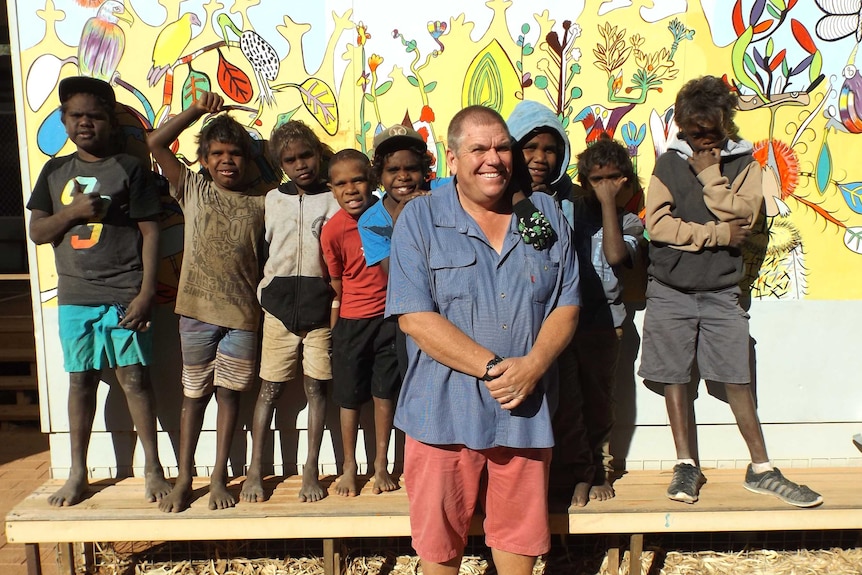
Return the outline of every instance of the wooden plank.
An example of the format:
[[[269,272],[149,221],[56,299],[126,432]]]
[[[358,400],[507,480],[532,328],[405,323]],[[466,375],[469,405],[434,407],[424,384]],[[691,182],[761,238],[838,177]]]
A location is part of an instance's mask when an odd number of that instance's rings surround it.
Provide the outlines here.
[[[29,280],[30,278],[29,273],[4,273],[0,275],[0,281],[12,281]]]
[[[83,503],[65,509],[48,506],[47,497],[63,484],[63,480],[49,480],[8,513],[6,535],[10,542],[185,540],[218,540],[233,532],[244,539],[379,537],[410,535],[408,504],[405,490],[373,495],[369,484],[363,485],[359,497],[344,498],[334,493],[333,476],[321,479],[330,496],[316,503],[299,503],[300,476],[266,479],[265,486],[273,495],[266,503],[239,503],[234,509],[208,510],[207,478],[195,478],[195,497],[190,509],[178,514],[161,514],[156,505],[143,501],[143,479],[97,480]],[[642,471],[625,475],[615,485],[617,496],[608,502],[591,502],[585,507],[551,514],[551,526],[554,533],[588,534],[738,531],[862,529],[862,499],[858,495],[858,468],[787,469],[788,476],[821,492],[826,503],[815,509],[800,509],[786,504],[773,497],[750,493],[740,485],[745,470],[705,470],[709,481],[702,490],[700,502],[692,505],[669,501],[664,494],[671,471]],[[238,494],[242,478],[230,482],[229,489]],[[481,526],[477,518],[470,532],[479,533]]]
[[[25,362],[30,363],[36,360],[35,342],[32,347],[12,347],[0,348],[0,361],[7,362]]]
[[[0,421],[38,421],[40,416],[39,404],[31,404],[17,405],[0,405]]]
[[[41,562],[41,558],[39,548],[39,544],[35,543],[30,543],[25,545],[25,552],[27,568],[27,575],[42,575]]]
[[[29,334],[30,339],[33,339],[34,327],[33,319],[32,315],[6,315],[0,323],[0,333],[14,333]]]
[[[7,391],[30,390],[38,390],[38,382],[35,375],[30,375],[28,376],[0,376],[0,390]]]
[[[631,534],[629,552],[629,575],[642,575],[643,571],[641,564],[641,558],[643,550],[643,544],[644,538],[643,534]]]

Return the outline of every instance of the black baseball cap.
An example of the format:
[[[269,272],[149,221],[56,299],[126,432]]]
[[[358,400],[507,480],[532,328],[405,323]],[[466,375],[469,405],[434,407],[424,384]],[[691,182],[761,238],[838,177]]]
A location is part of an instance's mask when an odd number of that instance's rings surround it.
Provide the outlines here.
[[[110,84],[102,80],[85,76],[66,77],[60,81],[58,90],[60,102],[63,103],[75,94],[83,93],[92,94],[108,102],[111,107],[116,106],[116,99],[114,91]]]

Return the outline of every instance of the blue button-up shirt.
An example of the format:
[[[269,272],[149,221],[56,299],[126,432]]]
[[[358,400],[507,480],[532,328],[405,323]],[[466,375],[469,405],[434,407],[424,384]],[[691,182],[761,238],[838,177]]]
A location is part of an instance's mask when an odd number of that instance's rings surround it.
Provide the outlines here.
[[[555,307],[580,305],[576,256],[571,244],[571,231],[558,205],[547,194],[533,193],[532,202],[544,213],[559,236],[550,248],[537,250],[523,242],[517,230],[517,218],[513,215],[500,255],[494,250],[477,224],[462,208],[453,182],[434,190],[432,195],[415,198],[404,207],[393,232],[386,314],[390,316],[420,312],[438,312],[473,340],[502,357],[524,356],[530,351],[545,319]],[[520,406],[510,411],[502,409],[481,380],[438,363],[419,349],[411,337],[407,339],[408,368],[396,408],[395,425],[412,438],[428,444],[461,444],[475,450],[501,446],[520,448],[542,448],[554,446],[548,396],[556,397],[557,371],[554,365]]]

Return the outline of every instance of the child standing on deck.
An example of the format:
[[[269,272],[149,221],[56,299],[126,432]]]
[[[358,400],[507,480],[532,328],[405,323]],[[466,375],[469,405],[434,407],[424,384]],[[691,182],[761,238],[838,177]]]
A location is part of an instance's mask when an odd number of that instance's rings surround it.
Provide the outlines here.
[[[203,116],[220,112],[224,100],[217,94],[204,91],[193,104],[148,136],[149,148],[169,182],[171,195],[177,199],[185,218],[184,252],[175,311],[181,316],[179,324],[183,363],[182,381],[184,394],[180,426],[179,474],[171,494],[161,500],[160,509],[166,512],[180,512],[190,505],[195,453],[207,404],[214,393],[218,404],[215,466],[210,478],[209,509],[233,508],[236,499],[227,490],[227,462],[238,413],[240,392],[250,388],[256,376],[257,347],[260,312],[256,291],[260,278],[259,249],[264,223],[264,195],[249,188],[247,173],[252,157],[252,142],[245,128],[226,114],[218,115],[203,127],[198,137],[198,158],[206,174],[192,172],[171,152],[170,145],[186,129]]]
[[[258,294],[264,313],[260,377],[262,382],[254,413],[252,430],[253,448],[247,476],[240,495],[242,501],[257,502],[265,500],[261,474],[262,456],[275,405],[286,384],[295,378],[300,355],[302,359],[303,385],[308,405],[308,450],[299,497],[300,501],[313,502],[324,498],[325,492],[319,481],[319,455],[323,436],[326,405],[326,384],[332,377],[330,358],[331,348],[330,320],[332,293],[320,245],[320,229],[340,208],[327,186],[323,175],[332,152],[302,121],[289,121],[274,130],[269,141],[273,165],[280,167],[289,180],[266,194],[265,237],[268,253]]]
[[[822,497],[809,488],[786,479],[769,461],[750,383],[748,315],[739,302],[743,263],[740,247],[759,217],[762,200],[760,164],[752,157],[752,145],[738,136],[738,129],[733,120],[737,99],[722,80],[709,75],[687,82],[676,96],[675,117],[680,132],[656,163],[645,204],[650,259],[640,375],[647,380],[663,383],[667,410],[678,459],[667,494],[670,499],[691,504],[698,500],[700,487],[706,480],[700,469],[690,435],[695,429],[687,387],[695,358],[701,375],[706,380],[724,383],[729,404],[751,457],[743,485],[751,491],[775,495],[792,506],[811,507],[822,504]]]
[[[392,233],[396,221],[407,202],[416,197],[427,194],[426,188],[430,173],[431,159],[427,151],[427,145],[420,135],[409,126],[395,125],[380,132],[374,139],[374,153],[372,165],[376,182],[383,188],[384,194],[382,201],[374,203],[360,218],[358,224],[367,266],[380,265],[388,277]],[[396,351],[398,355],[399,373],[402,380],[406,372],[407,360],[405,335],[396,324]],[[384,427],[392,427],[391,421],[388,426],[381,426],[380,434]],[[385,439],[378,435],[378,443]]]
[[[330,187],[341,208],[322,229],[321,244],[335,294],[332,308],[333,378],[333,397],[340,407],[341,428],[344,450],[343,475],[336,485],[336,492],[343,496],[356,496],[358,492],[357,478],[358,468],[355,457],[360,407],[373,397],[375,421],[376,450],[373,493],[395,490],[399,487],[388,471],[388,448],[394,416],[394,406],[400,385],[395,346],[395,324],[383,318],[388,277],[381,265],[367,266],[357,223],[363,214],[379,200],[372,194],[373,178],[368,158],[360,152],[348,149],[338,152],[330,161]]]
[[[574,461],[577,475],[571,505],[583,507],[589,499],[603,501],[615,497],[610,476],[612,472],[609,441],[614,422],[614,393],[617,366],[626,312],[622,299],[622,269],[634,266],[644,243],[644,227],[639,217],[623,209],[640,186],[626,147],[604,135],[577,157],[578,179],[586,194],[573,198],[573,218],[574,240],[580,267],[582,305],[578,328],[572,341],[559,360],[562,377],[574,380],[574,424],[580,431],[570,445],[561,446]]]
[[[77,148],[74,154],[49,160],[43,168],[27,206],[31,213],[29,229],[31,239],[37,244],[51,243],[54,247],[58,278],[59,326],[65,368],[70,378],[68,409],[71,450],[71,468],[67,482],[47,500],[53,506],[70,506],[81,502],[88,485],[87,454],[96,408],[96,395],[103,367],[114,367],[145,455],[145,497],[149,502],[161,500],[170,490],[158,457],[153,393],[147,368],[152,359],[152,333],[149,320],[156,292],[159,227],[156,217],[162,207],[148,170],[133,156],[118,151],[114,136],[117,125],[115,92],[107,82],[87,77],[69,77],[60,82],[61,119],[68,135]]]

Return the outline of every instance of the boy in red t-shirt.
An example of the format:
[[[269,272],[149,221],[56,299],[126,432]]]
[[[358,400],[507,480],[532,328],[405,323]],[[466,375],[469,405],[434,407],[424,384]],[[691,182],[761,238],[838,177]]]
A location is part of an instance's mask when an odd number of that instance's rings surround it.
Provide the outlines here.
[[[367,267],[357,224],[359,217],[378,200],[372,194],[373,186],[370,163],[366,156],[356,150],[345,149],[332,156],[329,167],[330,188],[341,208],[324,226],[321,233],[321,246],[335,292],[332,310],[332,351],[333,397],[340,407],[341,432],[344,449],[343,475],[336,485],[336,493],[343,496],[358,495],[356,449],[360,407],[373,397],[375,428],[374,493],[394,490],[399,487],[388,471],[388,450],[400,380],[395,349],[395,323],[384,319],[385,300],[388,277],[380,266]]]

